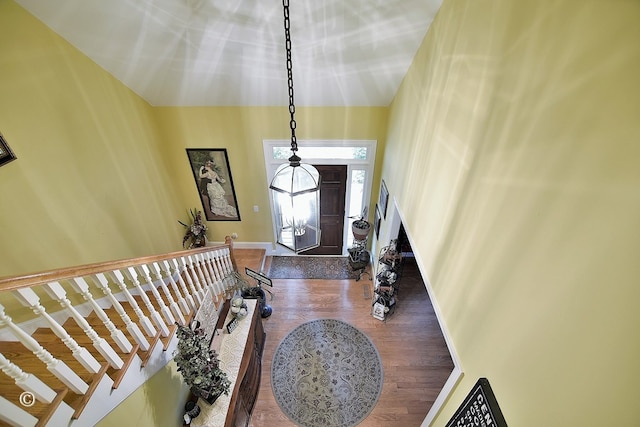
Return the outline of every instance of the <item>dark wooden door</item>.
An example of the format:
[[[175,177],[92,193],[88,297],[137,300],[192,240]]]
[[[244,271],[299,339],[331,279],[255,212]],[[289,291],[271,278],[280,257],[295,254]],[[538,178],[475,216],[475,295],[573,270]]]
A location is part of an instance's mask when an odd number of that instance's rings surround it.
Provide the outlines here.
[[[306,255],[341,255],[343,248],[343,238],[346,192],[347,165],[314,165],[317,169],[321,177],[320,198],[320,216],[321,238],[320,246],[311,250],[302,253]]]

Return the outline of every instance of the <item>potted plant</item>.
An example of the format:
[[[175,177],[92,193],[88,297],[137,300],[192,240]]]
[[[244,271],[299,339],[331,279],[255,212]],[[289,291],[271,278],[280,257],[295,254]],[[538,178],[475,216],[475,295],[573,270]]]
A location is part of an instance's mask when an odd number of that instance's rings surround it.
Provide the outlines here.
[[[352,224],[352,232],[355,240],[361,241],[366,239],[370,231],[371,227],[371,223],[366,220],[367,216],[368,208],[365,206],[361,214]]]
[[[174,359],[183,378],[195,396],[203,399],[212,405],[221,394],[228,394],[230,389],[230,382],[225,372],[220,369],[217,352],[211,350],[202,330],[199,326],[199,322],[195,321],[190,327],[178,325],[177,336],[179,340]]]
[[[202,218],[202,212],[194,209],[190,209],[189,212],[192,218],[192,224],[188,225],[178,220],[179,223],[187,229],[182,242],[184,248],[190,249],[196,247],[201,247],[206,245],[206,237],[207,227]]]

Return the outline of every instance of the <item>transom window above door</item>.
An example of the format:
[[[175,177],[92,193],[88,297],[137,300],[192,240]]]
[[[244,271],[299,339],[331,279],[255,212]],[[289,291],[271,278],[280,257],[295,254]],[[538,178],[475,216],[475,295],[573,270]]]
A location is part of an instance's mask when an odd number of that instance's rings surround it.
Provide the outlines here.
[[[318,160],[323,159],[342,159],[363,160],[367,160],[367,156],[369,147],[365,146],[350,146],[346,147],[342,146],[332,147],[328,150],[327,147],[302,147],[298,146],[298,155],[303,159],[313,158]],[[291,155],[291,146],[276,146],[272,148],[272,159],[287,160]]]

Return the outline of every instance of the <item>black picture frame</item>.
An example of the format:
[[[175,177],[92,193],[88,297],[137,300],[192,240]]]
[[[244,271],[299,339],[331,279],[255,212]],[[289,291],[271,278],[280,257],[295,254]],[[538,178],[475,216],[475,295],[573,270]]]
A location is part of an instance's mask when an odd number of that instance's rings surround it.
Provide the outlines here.
[[[4,165],[12,161],[17,159],[17,158],[11,149],[1,133],[0,134],[0,166]]]
[[[386,184],[384,180],[382,180],[381,183],[381,187],[379,199],[379,203],[382,216],[383,219],[386,219],[387,207],[388,203],[389,193]]]
[[[227,323],[226,328],[228,333],[230,334],[236,329],[239,324],[239,323],[238,319],[234,317]]]
[[[202,205],[205,218],[209,221],[237,221],[241,220],[227,152],[225,148],[211,148],[201,149],[186,149],[190,166]]]
[[[471,425],[468,421],[473,420],[474,416],[478,416],[484,421],[484,425],[488,425],[496,427],[508,427],[489,382],[487,378],[479,378],[474,386],[451,419],[447,423],[445,427],[453,427]]]
[[[375,207],[374,218],[374,231],[377,239],[378,237],[379,239],[379,235],[381,220],[381,218],[378,204],[377,203]]]

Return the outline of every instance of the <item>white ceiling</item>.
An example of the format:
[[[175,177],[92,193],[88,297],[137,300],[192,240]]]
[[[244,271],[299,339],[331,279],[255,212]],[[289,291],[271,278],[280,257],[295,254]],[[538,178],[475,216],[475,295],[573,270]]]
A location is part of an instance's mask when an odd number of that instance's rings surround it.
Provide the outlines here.
[[[15,0],[23,7],[151,104],[157,106],[279,106],[288,104],[288,96],[284,41],[283,6],[280,0]],[[296,106],[388,106],[396,92],[440,5],[442,0],[292,0],[290,5],[294,92]]]

